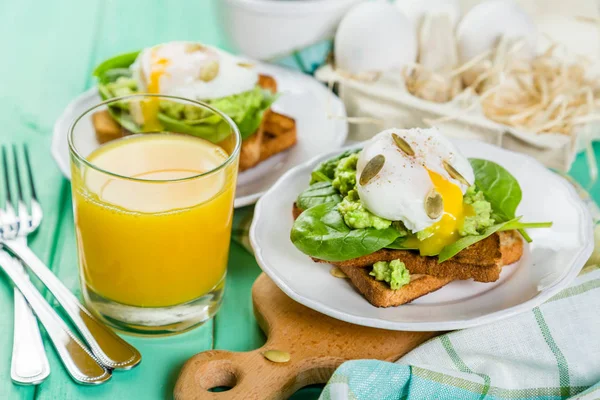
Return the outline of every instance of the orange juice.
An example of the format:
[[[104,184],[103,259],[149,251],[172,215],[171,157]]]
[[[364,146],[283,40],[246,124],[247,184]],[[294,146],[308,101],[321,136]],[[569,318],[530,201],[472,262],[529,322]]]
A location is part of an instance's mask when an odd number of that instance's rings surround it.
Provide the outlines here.
[[[89,168],[80,171],[74,164],[72,185],[73,189],[75,221],[82,278],[89,289],[103,297],[122,304],[140,307],[163,307],[181,304],[202,297],[221,284],[225,276],[231,229],[237,163],[233,162],[223,165],[229,156],[222,148],[208,141],[187,135],[160,133],[134,135],[105,144],[90,154],[86,159],[100,170]],[[204,176],[197,177],[222,165],[220,169]],[[120,177],[104,173],[99,170],[107,171]]]

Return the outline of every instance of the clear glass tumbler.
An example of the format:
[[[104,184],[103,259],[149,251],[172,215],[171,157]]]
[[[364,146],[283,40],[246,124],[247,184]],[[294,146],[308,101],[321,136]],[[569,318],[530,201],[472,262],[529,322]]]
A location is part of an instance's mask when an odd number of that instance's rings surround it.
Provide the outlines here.
[[[141,334],[170,334],[184,331],[204,322],[216,314],[222,299],[226,274],[241,137],[235,124],[229,117],[205,104],[171,96],[142,94],[111,99],[89,109],[71,124],[68,140],[70,150],[74,214],[82,292],[88,307],[111,326],[127,332]]]

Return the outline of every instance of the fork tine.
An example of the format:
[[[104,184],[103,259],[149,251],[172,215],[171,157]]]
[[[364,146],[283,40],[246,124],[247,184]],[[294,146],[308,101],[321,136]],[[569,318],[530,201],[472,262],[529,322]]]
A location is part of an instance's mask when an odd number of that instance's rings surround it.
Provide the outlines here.
[[[29,180],[31,196],[32,199],[36,201],[38,200],[34,183],[31,165],[30,162],[28,147],[26,144],[23,144],[23,149],[25,157],[25,162]]]
[[[12,199],[10,185],[10,181],[8,168],[7,155],[6,146],[2,144],[2,159],[4,174],[4,181],[6,193],[6,197],[7,203],[5,207],[9,205],[9,203],[12,207]]]
[[[17,152],[17,148],[15,144],[14,143],[12,147],[13,153],[13,162],[15,167],[16,179],[18,202],[23,202],[23,194],[21,180],[19,164],[19,158]]]

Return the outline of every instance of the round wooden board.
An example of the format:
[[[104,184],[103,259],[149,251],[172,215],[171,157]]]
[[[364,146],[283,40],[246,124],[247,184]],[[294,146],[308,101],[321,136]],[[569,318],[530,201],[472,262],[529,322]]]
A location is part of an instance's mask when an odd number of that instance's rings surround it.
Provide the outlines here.
[[[410,332],[390,331],[354,325],[325,316],[290,299],[263,273],[256,280],[252,289],[252,295],[256,319],[267,337],[267,342],[260,349],[243,353],[215,350],[199,353],[186,362],[176,383],[174,394],[176,400],[207,399],[286,399],[299,389],[307,385],[326,382],[337,367],[345,361],[355,359],[375,359],[394,361],[420,344],[437,334],[433,332]],[[291,354],[290,362],[275,363],[266,359],[262,354],[268,350],[279,350]],[[231,387],[227,392],[210,392],[209,389],[220,386]]]

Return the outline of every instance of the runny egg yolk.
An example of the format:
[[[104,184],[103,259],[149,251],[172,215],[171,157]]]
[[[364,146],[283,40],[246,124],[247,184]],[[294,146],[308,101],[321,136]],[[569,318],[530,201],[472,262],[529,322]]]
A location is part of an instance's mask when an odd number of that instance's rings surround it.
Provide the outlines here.
[[[474,215],[474,211],[472,207],[463,203],[463,195],[459,186],[447,180],[441,175],[433,171],[428,170],[429,175],[436,191],[442,196],[443,202],[443,214],[440,220],[426,230],[431,234],[428,238],[418,242],[418,247],[421,255],[437,255],[446,246],[455,242],[459,237],[459,230],[463,223],[466,216]]]
[[[159,58],[156,53],[156,48],[152,54],[149,74],[147,86],[147,92],[153,94],[160,94],[160,78],[164,75],[169,64],[169,60],[166,58]],[[160,98],[154,98],[150,97],[142,101],[141,105],[141,109],[144,122],[144,131],[158,131],[162,130],[162,127],[158,120],[158,115],[160,102]]]

